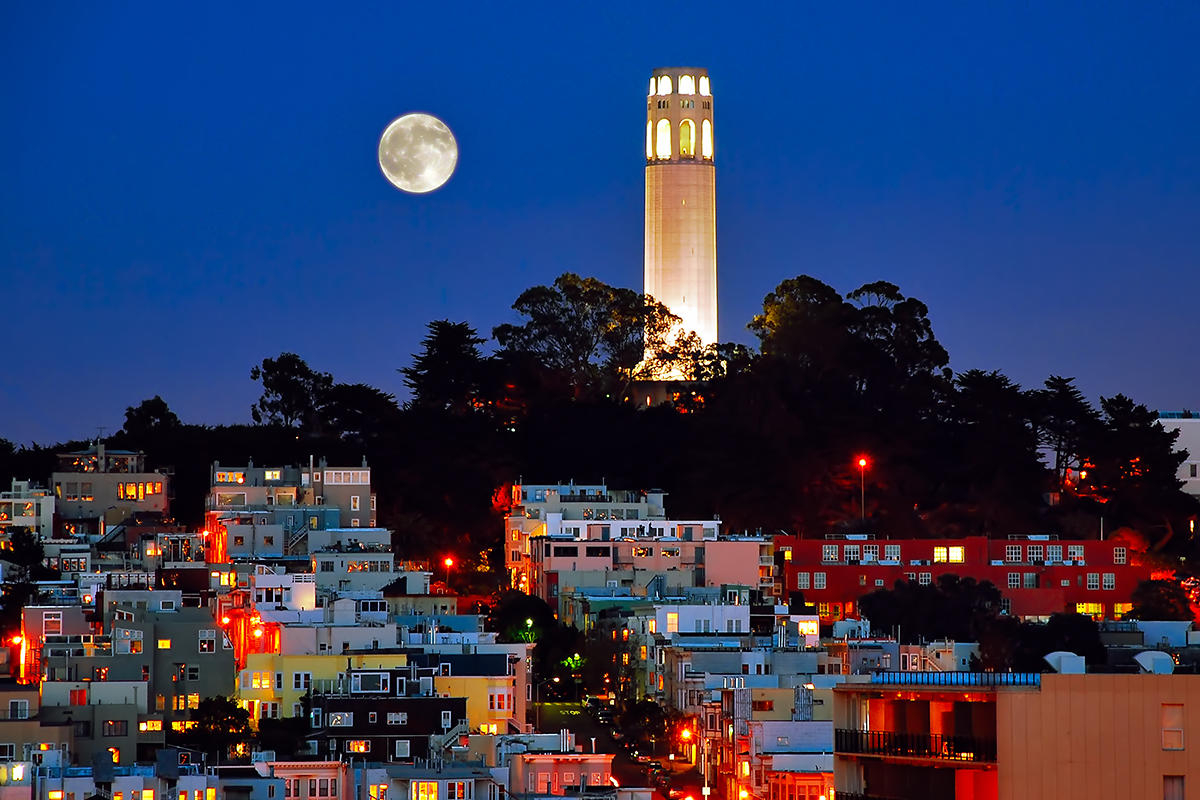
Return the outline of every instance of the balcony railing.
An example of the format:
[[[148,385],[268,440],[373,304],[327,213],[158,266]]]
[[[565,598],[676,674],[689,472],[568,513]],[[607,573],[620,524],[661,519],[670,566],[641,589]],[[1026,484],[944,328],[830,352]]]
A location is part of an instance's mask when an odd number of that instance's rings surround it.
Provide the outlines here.
[[[931,686],[978,687],[1018,686],[1040,686],[1041,675],[1037,673],[1005,673],[960,671],[956,672],[889,672],[875,673],[871,675],[871,684],[880,684]]]
[[[996,741],[965,736],[951,736],[939,734],[911,734],[882,731],[870,731],[839,729],[835,731],[835,752],[844,753],[944,760],[964,762],[996,762]]]

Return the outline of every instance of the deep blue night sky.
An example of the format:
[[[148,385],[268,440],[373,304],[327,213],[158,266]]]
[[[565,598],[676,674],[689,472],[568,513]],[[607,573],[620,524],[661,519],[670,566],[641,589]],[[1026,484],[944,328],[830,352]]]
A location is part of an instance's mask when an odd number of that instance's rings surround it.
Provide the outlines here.
[[[0,18],[4,170],[0,206],[0,258],[7,290],[6,367],[0,379],[0,437],[46,443],[120,428],[125,408],[157,393],[187,422],[246,422],[258,389],[247,374],[260,359],[290,349],[342,382],[367,382],[404,395],[399,374],[432,318],[468,319],[483,332],[507,318],[516,294],[568,270],[640,289],[645,87],[655,65],[707,66],[714,91],[722,339],[750,341],[744,325],[779,280],[807,272],[844,291],[883,278],[924,301],[955,369],[999,369],[1027,387],[1053,373],[1074,376],[1091,399],[1121,391],[1154,408],[1200,408],[1200,372],[1195,355],[1200,291],[1200,6],[1193,3],[1057,4],[712,4],[663,2],[628,4],[403,4],[353,11],[293,2],[257,11],[248,4],[11,4]],[[376,165],[377,138],[391,119],[412,109],[433,112],[454,129],[461,151],[457,172],[444,189],[427,196],[406,196],[389,186]]]

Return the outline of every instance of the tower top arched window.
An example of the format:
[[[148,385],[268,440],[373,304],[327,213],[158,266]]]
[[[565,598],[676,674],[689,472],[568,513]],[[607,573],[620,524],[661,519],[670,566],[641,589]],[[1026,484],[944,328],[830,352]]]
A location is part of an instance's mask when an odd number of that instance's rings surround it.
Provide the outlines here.
[[[693,95],[695,92],[695,82],[693,76],[689,75],[683,75],[679,77],[678,93],[684,95]]]
[[[646,151],[646,158],[650,159],[654,156],[653,139],[653,124],[648,120],[646,124],[646,141],[645,145]]]
[[[653,96],[656,92],[656,86],[657,82],[655,78],[651,77],[649,80],[649,94]]]
[[[657,123],[655,133],[655,154],[658,159],[670,159],[672,150],[671,145],[672,132],[670,120],[665,119],[660,119]]]
[[[664,75],[659,77],[658,82],[658,95],[669,95],[673,92],[671,76]]]
[[[710,160],[713,158],[713,136],[711,120],[705,119],[702,122],[701,152],[702,158]]]
[[[703,96],[708,96],[711,94],[710,89],[710,82],[708,76],[701,76],[699,79],[699,93]]]
[[[694,158],[695,154],[695,144],[696,136],[695,125],[693,121],[689,119],[685,119],[680,123],[679,132],[679,153],[681,157]]]

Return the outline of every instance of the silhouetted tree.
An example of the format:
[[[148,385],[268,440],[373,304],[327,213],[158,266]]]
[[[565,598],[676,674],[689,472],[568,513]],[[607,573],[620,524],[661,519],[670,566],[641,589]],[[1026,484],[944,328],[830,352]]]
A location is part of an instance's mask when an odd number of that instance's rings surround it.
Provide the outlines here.
[[[249,712],[230,699],[218,696],[201,699],[197,708],[192,710],[189,715],[195,726],[168,734],[169,743],[205,752],[219,760],[230,757],[239,745],[247,744],[254,738],[251,730]]]
[[[1133,608],[1125,614],[1125,619],[1162,621],[1165,620],[1192,620],[1194,616],[1187,592],[1176,581],[1162,580],[1143,580],[1135,589],[1131,597]]]
[[[153,397],[145,400],[135,407],[128,407],[125,412],[125,421],[122,432],[135,442],[149,442],[167,432],[178,428],[181,424],[179,418],[158,394]]]
[[[448,320],[435,320],[428,324],[428,332],[422,343],[422,351],[413,355],[413,365],[399,370],[404,376],[404,382],[412,392],[411,405],[429,409],[438,409],[456,413],[467,413],[477,408],[485,361],[478,346],[486,342],[467,322],[452,322]]]
[[[297,354],[285,352],[276,358],[265,358],[259,366],[253,367],[250,373],[251,380],[261,381],[263,388],[262,397],[251,407],[251,414],[255,423],[270,423],[291,427],[301,424],[313,429],[319,412],[333,383],[331,374],[313,370]]]

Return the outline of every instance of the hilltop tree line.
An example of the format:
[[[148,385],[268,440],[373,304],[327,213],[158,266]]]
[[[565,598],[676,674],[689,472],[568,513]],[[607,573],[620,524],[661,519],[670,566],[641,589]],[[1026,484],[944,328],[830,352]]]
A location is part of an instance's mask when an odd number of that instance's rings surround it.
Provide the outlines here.
[[[184,522],[197,523],[212,461],[298,463],[316,453],[340,464],[369,459],[380,498],[378,522],[395,530],[400,553],[417,557],[455,549],[466,566],[502,564],[497,534],[506,494],[496,489],[516,479],[606,481],[610,486],[666,489],[671,513],[691,517],[720,516],[727,530],[783,530],[818,536],[832,530],[877,530],[901,537],[1042,532],[1083,539],[1123,527],[1137,531],[1151,549],[1167,554],[1191,553],[1189,521],[1198,510],[1175,476],[1185,455],[1174,451],[1176,433],[1163,430],[1152,411],[1121,394],[1091,405],[1069,377],[1049,376],[1042,386],[1023,388],[998,371],[951,372],[948,353],[934,335],[926,306],[887,282],[873,282],[845,294],[808,275],[785,280],[764,299],[762,312],[748,322],[758,347],[729,343],[703,348],[693,335],[678,335],[678,320],[653,298],[566,273],[552,284],[525,290],[512,305],[520,320],[483,335],[467,321],[433,320],[411,361],[396,364],[412,396],[405,404],[373,385],[340,383],[291,352],[264,359],[249,372],[263,392],[250,411],[254,424],[216,427],[183,423],[157,395],[127,410],[125,424],[109,444],[144,449],[155,463],[175,468],[175,510]],[[0,473],[41,479],[53,470],[53,454],[82,442],[17,449],[0,441]],[[858,456],[866,454],[866,521],[860,521]],[[697,380],[667,385],[647,383],[682,370]]]

